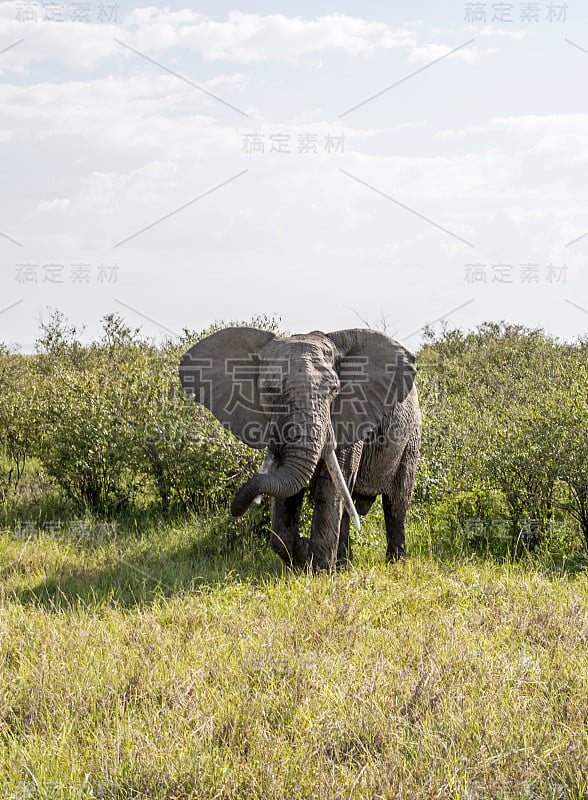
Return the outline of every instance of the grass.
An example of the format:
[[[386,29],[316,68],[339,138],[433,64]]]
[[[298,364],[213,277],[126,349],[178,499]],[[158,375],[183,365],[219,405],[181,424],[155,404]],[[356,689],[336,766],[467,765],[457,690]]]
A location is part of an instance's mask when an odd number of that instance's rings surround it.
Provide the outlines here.
[[[356,566],[338,575],[293,574],[283,569],[264,542],[225,527],[225,517],[188,524],[123,525],[115,537],[64,532],[23,537],[7,530],[0,535],[0,797],[5,798],[166,798],[456,798],[588,798],[588,578],[585,570],[534,558],[512,563],[462,553],[440,557],[423,545],[413,519],[410,557],[405,563],[385,567],[377,510],[357,546]]]

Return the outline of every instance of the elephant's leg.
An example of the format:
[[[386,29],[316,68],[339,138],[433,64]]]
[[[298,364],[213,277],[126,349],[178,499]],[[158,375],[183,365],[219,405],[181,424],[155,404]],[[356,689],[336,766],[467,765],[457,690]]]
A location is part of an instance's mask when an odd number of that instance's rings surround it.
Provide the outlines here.
[[[346,510],[344,510],[341,521],[337,554],[337,568],[343,568],[352,562],[352,552],[349,534],[350,526],[349,516]]]
[[[311,529],[309,560],[312,567],[317,568],[335,569],[337,564],[339,535],[344,507],[343,501],[335,488],[325,464],[321,463],[312,483],[312,491],[314,503],[314,510]]]
[[[284,561],[292,566],[301,566],[305,564],[308,554],[308,540],[300,538],[298,533],[301,509],[304,495],[304,489],[297,494],[287,498],[271,498],[271,511],[272,519],[271,544],[272,548]]]
[[[382,497],[387,540],[386,561],[395,561],[405,557],[406,553],[405,536],[405,528],[407,509],[397,506],[389,495],[384,494]]]
[[[382,494],[384,516],[386,528],[387,542],[386,561],[395,561],[406,556],[405,532],[406,518],[414,489],[420,440],[417,434],[408,442],[393,480],[387,491]]]

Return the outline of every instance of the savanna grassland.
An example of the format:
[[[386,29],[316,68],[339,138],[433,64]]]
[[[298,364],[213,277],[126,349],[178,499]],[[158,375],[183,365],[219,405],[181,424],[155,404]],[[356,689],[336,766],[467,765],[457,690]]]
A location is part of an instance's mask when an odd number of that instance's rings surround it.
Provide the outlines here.
[[[291,573],[267,546],[268,506],[234,521],[225,510],[236,484],[259,465],[259,455],[236,442],[177,389],[176,357],[198,334],[155,347],[113,315],[105,319],[103,339],[85,346],[59,314],[41,329],[37,355],[0,354],[1,515],[0,522],[0,796],[8,798],[570,798],[588,798],[588,432],[586,344],[557,342],[542,332],[490,324],[470,333],[430,333],[418,355],[424,423],[423,454],[408,531],[408,560],[385,566],[382,511],[376,503],[354,541],[355,565],[337,575]],[[257,319],[256,326],[276,326],[273,320]]]

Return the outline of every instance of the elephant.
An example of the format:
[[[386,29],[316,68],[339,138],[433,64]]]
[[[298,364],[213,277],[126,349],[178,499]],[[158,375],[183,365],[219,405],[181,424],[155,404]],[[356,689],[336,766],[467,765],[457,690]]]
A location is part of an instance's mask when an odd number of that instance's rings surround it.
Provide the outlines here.
[[[231,513],[238,517],[263,495],[270,495],[272,527],[270,541],[273,549],[289,566],[334,570],[352,561],[349,523],[360,529],[359,515],[366,515],[377,496],[382,495],[387,540],[386,559],[391,562],[406,556],[405,522],[414,489],[421,437],[421,417],[415,381],[415,357],[395,340],[376,330],[350,329],[326,334],[320,331],[281,337],[269,331],[246,327],[228,327],[197,341],[180,359],[179,374],[183,389],[207,408],[231,432],[250,447],[266,450],[261,469],[238,489],[231,503]],[[303,494],[309,489],[314,503],[310,538],[298,535]]]

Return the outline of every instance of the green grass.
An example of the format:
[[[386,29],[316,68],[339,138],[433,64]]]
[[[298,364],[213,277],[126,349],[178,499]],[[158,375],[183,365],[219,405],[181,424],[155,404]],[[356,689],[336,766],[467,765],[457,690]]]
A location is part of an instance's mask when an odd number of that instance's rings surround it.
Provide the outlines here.
[[[26,540],[7,530],[0,537],[0,797],[31,798],[326,798],[588,798],[588,579],[585,570],[537,557],[514,563],[484,560],[470,553],[436,556],[423,543],[413,520],[410,559],[396,566],[383,565],[384,545],[376,511],[356,549],[356,566],[339,575],[293,574],[283,569],[267,545],[248,533],[247,522],[227,530],[225,517],[204,522],[133,526],[128,519],[115,537],[41,534]]]

